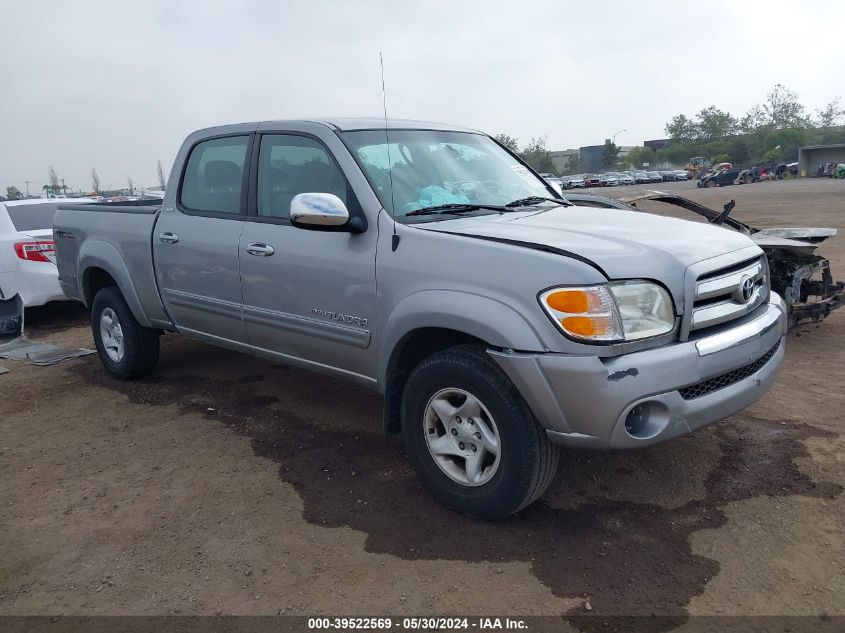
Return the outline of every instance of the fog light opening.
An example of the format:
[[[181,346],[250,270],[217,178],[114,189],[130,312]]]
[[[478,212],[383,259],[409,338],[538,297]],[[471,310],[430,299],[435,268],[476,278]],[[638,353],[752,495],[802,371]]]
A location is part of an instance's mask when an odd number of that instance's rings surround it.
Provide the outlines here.
[[[668,410],[663,403],[656,401],[645,401],[637,404],[631,408],[624,420],[625,431],[631,436],[638,439],[648,439],[654,437],[664,431],[668,425],[669,417]]]
[[[633,436],[638,436],[646,426],[648,421],[648,411],[646,403],[641,403],[632,408],[625,420],[625,428],[628,433]]]

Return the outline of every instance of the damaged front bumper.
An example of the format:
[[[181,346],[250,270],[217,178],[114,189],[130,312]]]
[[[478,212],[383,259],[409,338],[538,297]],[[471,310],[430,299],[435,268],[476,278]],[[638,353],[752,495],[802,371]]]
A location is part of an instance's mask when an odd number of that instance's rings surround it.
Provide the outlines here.
[[[0,299],[0,343],[14,339],[21,335],[23,328],[24,313],[23,302],[20,295],[16,294],[8,299]]]
[[[619,450],[643,447],[670,439],[733,415],[759,399],[773,383],[784,356],[784,339],[787,321],[785,303],[776,293],[772,293],[769,302],[751,314],[716,334],[611,358],[493,351],[489,352],[513,382],[552,441],[562,445],[602,450]]]
[[[845,283],[839,281],[838,286],[838,290],[821,300],[810,303],[794,303],[790,305],[790,328],[801,323],[819,321],[825,318],[834,310],[842,306],[845,301]]]
[[[819,321],[825,318],[834,310],[845,304],[845,282],[834,282],[828,260],[814,254],[789,252],[778,249],[777,253],[767,253],[770,263],[772,288],[782,294],[788,308],[789,320],[789,327],[808,322]]]

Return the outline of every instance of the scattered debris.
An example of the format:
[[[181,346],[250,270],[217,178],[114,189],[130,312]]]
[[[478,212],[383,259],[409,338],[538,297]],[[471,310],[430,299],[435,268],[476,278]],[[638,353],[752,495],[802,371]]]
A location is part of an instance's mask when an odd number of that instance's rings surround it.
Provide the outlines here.
[[[23,334],[9,342],[0,345],[0,359],[24,361],[28,364],[40,366],[47,366],[71,359],[95,353],[95,350],[83,348],[69,349],[54,345],[34,342],[29,339]]]

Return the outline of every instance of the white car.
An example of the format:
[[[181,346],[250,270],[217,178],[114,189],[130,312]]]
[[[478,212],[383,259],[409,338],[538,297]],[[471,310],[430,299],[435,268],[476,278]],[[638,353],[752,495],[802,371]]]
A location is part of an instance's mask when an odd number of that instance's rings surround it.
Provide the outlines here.
[[[23,307],[39,306],[51,301],[67,299],[59,286],[57,269],[55,262],[53,235],[53,218],[59,203],[86,203],[95,201],[87,198],[69,199],[51,198],[0,202],[0,302],[9,302],[19,294]]]

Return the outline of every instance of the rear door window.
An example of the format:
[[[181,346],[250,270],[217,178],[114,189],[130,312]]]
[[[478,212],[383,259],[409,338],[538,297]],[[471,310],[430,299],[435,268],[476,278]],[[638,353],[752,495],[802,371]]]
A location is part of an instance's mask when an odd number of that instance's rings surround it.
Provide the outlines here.
[[[229,214],[240,214],[242,210],[241,196],[246,155],[249,136],[237,136],[213,139],[198,143],[192,150],[185,169],[180,196],[180,204],[189,211]]]

